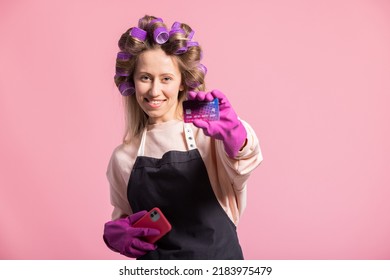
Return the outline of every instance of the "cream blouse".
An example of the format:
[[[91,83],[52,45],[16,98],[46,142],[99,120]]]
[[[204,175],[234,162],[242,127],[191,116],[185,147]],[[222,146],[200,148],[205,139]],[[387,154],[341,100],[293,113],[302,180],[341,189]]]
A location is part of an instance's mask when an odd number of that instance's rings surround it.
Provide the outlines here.
[[[226,155],[222,141],[214,139],[205,135],[202,129],[198,128],[190,123],[197,147],[204,161],[213,190],[221,206],[236,226],[246,206],[246,195],[247,181],[251,172],[262,162],[262,156],[258,140],[252,128],[245,122],[241,120],[247,132],[247,142],[245,146],[239,153],[237,157],[233,159]],[[127,196],[127,187],[131,172],[136,159],[138,150],[140,146],[141,136],[133,139],[128,143],[124,143],[115,148],[108,165],[107,172],[107,176],[110,186],[110,195],[111,203],[114,208],[112,214],[113,220],[132,214],[132,210],[129,204]],[[164,123],[149,125],[147,127],[144,150],[144,156],[156,158],[161,158],[164,153],[174,150],[181,151],[188,151],[183,128],[183,122],[179,120],[173,120]]]

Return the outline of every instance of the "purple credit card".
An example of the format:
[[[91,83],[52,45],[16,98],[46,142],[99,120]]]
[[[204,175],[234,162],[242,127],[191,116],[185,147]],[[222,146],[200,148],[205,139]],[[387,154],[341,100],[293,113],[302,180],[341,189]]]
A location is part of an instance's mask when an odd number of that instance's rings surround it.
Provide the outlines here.
[[[219,120],[219,105],[218,103],[219,101],[216,97],[213,101],[209,102],[205,101],[189,100],[183,102],[183,108],[184,122],[189,123],[195,120],[201,120],[214,121]]]

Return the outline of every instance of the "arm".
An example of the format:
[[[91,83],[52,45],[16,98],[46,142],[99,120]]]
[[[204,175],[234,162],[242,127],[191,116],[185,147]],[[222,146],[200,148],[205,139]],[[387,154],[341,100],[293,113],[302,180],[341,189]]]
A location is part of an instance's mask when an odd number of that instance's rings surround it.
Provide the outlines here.
[[[238,118],[232,107],[226,97],[220,91],[213,91],[209,93],[199,92],[189,92],[189,99],[202,100],[210,101],[217,97],[220,101],[220,120],[207,122],[203,121],[196,121],[192,124],[202,129],[205,135],[215,139],[212,146],[215,151],[215,161],[205,153],[204,155],[209,168],[212,182],[214,186],[214,190],[219,201],[226,211],[231,211],[231,218],[236,224],[246,205],[246,187],[247,181],[251,173],[263,160],[257,136],[251,126]]]
[[[221,142],[217,142],[216,145],[217,155],[219,164],[222,165],[228,176],[232,185],[236,191],[241,191],[245,186],[251,172],[261,163],[263,159],[258,139],[253,129],[247,122],[241,121],[247,132],[247,138],[246,145],[240,150],[235,158],[230,158],[224,154],[224,146]]]
[[[130,167],[123,164],[130,161],[129,157],[120,149],[124,146],[120,146],[115,149],[110,159],[107,169],[106,174],[110,187],[110,199],[111,203],[114,208],[112,214],[112,221],[132,214],[132,211],[128,202],[127,195],[127,182],[130,175]]]
[[[112,215],[112,220],[105,223],[104,228],[103,239],[108,248],[109,248],[113,251],[132,258],[137,258],[147,253],[148,251],[156,249],[156,246],[143,240],[143,236],[151,236],[160,234],[158,230],[147,228],[136,228],[132,225],[143,216],[148,211],[143,211],[132,214],[133,212],[129,204],[127,197],[127,184],[131,168],[131,160],[127,153],[124,150],[123,144],[114,151],[109,162],[106,175],[110,185],[110,199],[114,209]]]

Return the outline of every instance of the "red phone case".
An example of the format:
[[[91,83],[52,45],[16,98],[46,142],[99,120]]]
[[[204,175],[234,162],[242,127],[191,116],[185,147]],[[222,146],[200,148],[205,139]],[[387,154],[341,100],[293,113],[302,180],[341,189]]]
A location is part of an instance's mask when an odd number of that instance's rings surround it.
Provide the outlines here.
[[[171,226],[169,222],[158,207],[155,207],[146,214],[136,222],[132,225],[135,227],[150,228],[158,229],[160,232],[160,234],[156,236],[147,236],[143,237],[144,240],[150,243],[154,243],[157,241],[170,231],[172,227]]]

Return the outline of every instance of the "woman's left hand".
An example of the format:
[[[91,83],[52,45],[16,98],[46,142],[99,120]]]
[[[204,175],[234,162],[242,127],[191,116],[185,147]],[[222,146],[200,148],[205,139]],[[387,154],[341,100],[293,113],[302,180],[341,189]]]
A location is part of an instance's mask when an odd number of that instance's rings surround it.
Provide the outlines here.
[[[221,92],[217,90],[212,91],[207,93],[203,92],[194,92],[192,91],[188,93],[188,100],[211,101],[218,97],[219,102],[220,119],[216,121],[195,120],[193,124],[198,127],[203,129],[204,133],[208,136],[223,141],[226,153],[229,157],[233,158],[237,156],[239,151],[244,145],[246,141],[247,133],[245,128],[239,119],[225,95]]]

